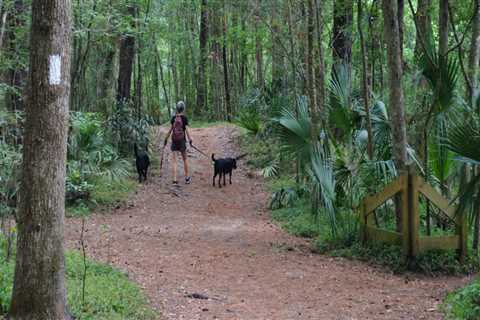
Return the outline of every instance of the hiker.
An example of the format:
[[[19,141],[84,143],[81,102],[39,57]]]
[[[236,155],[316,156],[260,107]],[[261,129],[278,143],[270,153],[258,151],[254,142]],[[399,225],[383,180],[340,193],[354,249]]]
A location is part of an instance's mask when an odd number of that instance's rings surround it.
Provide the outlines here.
[[[172,117],[171,122],[171,127],[165,139],[164,146],[166,146],[168,142],[168,137],[172,136],[171,148],[173,160],[173,184],[178,184],[177,177],[177,159],[176,153],[180,152],[184,163],[185,183],[190,185],[191,181],[191,177],[189,173],[186,150],[186,138],[192,146],[192,140],[189,133],[187,129],[188,123],[188,119],[184,114],[185,108],[185,104],[183,101],[179,101],[176,106],[176,114]]]

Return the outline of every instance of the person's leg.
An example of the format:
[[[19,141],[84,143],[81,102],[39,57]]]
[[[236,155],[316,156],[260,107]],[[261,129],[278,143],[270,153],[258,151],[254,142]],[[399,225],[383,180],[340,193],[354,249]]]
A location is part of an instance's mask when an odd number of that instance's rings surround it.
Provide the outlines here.
[[[172,153],[172,157],[173,173],[173,181],[176,182],[177,180],[177,166],[176,155],[176,151],[173,151]]]
[[[185,178],[189,178],[190,177],[189,172],[188,162],[187,155],[186,151],[184,151],[183,150],[182,155],[184,166],[184,170]]]

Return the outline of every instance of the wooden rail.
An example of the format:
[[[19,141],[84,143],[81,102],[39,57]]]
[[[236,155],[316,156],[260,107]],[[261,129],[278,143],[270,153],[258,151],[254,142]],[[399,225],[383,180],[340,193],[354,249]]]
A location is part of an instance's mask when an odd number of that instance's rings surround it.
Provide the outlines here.
[[[408,171],[390,183],[380,192],[375,195],[365,197],[362,204],[361,221],[361,231],[363,240],[392,244],[402,245],[405,256],[411,258],[415,258],[419,253],[430,250],[439,249],[447,250],[452,249],[457,249],[459,258],[462,262],[465,257],[467,249],[467,228],[466,221],[462,214],[455,214],[455,207],[436,190],[420,177],[414,174],[413,167],[409,167]],[[448,216],[455,221],[455,235],[447,236],[420,236],[420,224],[419,197],[420,193],[424,196]],[[395,201],[401,206],[402,224],[401,232],[388,231],[375,227],[372,212],[387,201],[396,195],[399,201]]]

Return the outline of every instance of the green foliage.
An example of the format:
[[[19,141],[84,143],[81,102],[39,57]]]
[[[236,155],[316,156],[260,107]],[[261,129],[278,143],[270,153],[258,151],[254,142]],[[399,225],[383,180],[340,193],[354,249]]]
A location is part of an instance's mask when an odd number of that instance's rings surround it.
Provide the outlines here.
[[[15,208],[16,197],[19,186],[18,182],[19,180],[21,160],[22,157],[20,151],[15,148],[14,147],[3,142],[0,142],[0,217],[10,215]]]
[[[456,291],[448,295],[443,305],[443,309],[446,314],[446,319],[450,319],[475,320],[480,319],[480,278],[477,277],[472,283],[463,288]]]
[[[125,274],[109,266],[87,260],[87,273],[85,291],[85,302],[82,301],[83,273],[83,258],[78,252],[67,252],[66,257],[66,271],[68,304],[71,312],[77,319],[92,320],[145,320],[156,319],[156,315],[149,307],[145,297],[138,286],[131,282]],[[8,311],[10,305],[13,282],[15,259],[5,262],[4,251],[0,251],[0,316]]]
[[[294,235],[307,238],[314,238],[319,236],[320,232],[320,224],[318,224],[315,218],[311,213],[309,209],[309,203],[303,200],[302,201],[298,201],[292,206],[272,211],[272,218],[280,223],[285,230]]]
[[[257,109],[253,108],[245,108],[240,111],[238,116],[236,122],[239,126],[245,129],[250,133],[254,135],[257,135],[261,130],[262,129],[261,124],[261,120],[260,115]]]
[[[83,193],[90,194],[95,188],[94,182],[103,180],[108,181],[116,181],[125,179],[129,173],[130,163],[120,157],[114,146],[110,142],[105,127],[105,123],[100,119],[98,114],[77,112],[71,114],[71,128],[69,138],[68,158],[67,169],[67,194],[78,194]]]

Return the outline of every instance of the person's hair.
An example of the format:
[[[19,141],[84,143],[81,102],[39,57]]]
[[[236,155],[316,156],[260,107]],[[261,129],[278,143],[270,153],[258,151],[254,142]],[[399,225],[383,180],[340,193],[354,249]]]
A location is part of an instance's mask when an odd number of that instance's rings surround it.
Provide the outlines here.
[[[181,113],[184,112],[185,108],[185,103],[183,101],[179,101],[176,106],[176,109],[177,113]]]

